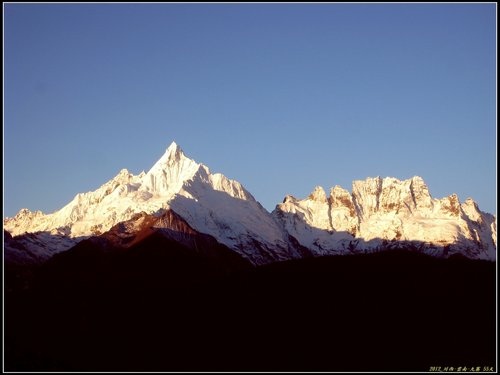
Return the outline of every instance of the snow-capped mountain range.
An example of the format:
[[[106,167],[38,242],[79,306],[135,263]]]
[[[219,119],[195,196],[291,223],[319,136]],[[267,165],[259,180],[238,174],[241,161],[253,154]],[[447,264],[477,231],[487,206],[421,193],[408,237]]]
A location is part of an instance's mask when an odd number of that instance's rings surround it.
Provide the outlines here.
[[[459,253],[470,258],[495,260],[496,256],[496,218],[492,215],[480,211],[476,203],[470,197],[461,204],[456,194],[440,199],[432,198],[426,185],[422,178],[416,176],[403,182],[395,178],[368,178],[363,181],[353,181],[352,193],[338,186],[331,188],[328,198],[323,188],[318,187],[305,199],[299,200],[289,195],[272,213],[275,218],[282,223],[286,230],[304,246],[321,255],[336,253],[342,253],[348,250],[354,251],[375,249],[394,246],[402,242],[417,245],[423,252],[438,256],[448,256],[454,253]]]
[[[29,252],[32,258],[46,259],[54,253],[66,250],[82,239],[105,233],[117,224],[129,220],[139,213],[157,216],[170,209],[180,216],[193,230],[209,235],[256,265],[310,255],[320,255],[375,251],[405,242],[429,254],[445,257],[457,253],[473,259],[496,260],[496,217],[479,210],[472,198],[461,203],[456,195],[438,199],[432,198],[424,181],[419,176],[403,181],[393,178],[371,178],[353,182],[352,193],[338,186],[331,189],[328,197],[322,187],[316,187],[308,198],[300,200],[288,195],[271,214],[238,182],[218,173],[211,173],[209,168],[188,158],[174,141],[149,171],[134,175],[124,168],[112,179],[93,192],[77,194],[71,202],[56,212],[49,214],[22,209],[15,217],[4,219],[4,228],[12,236],[5,246],[5,257],[19,259],[21,248]]]

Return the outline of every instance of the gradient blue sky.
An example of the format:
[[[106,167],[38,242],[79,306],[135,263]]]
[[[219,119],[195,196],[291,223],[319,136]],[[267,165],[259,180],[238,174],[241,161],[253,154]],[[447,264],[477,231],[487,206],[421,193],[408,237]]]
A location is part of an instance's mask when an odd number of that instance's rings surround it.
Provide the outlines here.
[[[12,216],[22,207],[51,213],[69,202],[77,193],[94,190],[125,168],[136,174],[151,167],[174,139],[191,158],[242,183],[269,211],[288,194],[304,198],[319,184],[327,189],[337,184],[351,190],[351,181],[376,176],[404,179],[420,174],[427,183],[433,197],[440,198],[456,192],[461,201],[473,196],[482,210],[496,213],[496,4],[63,4],[4,4],[4,216]]]

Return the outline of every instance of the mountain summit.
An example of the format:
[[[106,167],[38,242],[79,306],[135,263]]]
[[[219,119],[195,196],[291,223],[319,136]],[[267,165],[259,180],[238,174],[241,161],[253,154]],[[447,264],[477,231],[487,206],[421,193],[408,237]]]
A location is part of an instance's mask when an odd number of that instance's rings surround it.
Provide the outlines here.
[[[94,191],[75,195],[74,199],[60,210],[46,215],[39,211],[33,212],[23,208],[14,218],[4,218],[4,228],[14,237],[10,243],[16,242],[16,237],[30,232],[29,242],[25,237],[19,246],[37,245],[36,254],[43,253],[44,246],[50,249],[50,253],[65,250],[83,238],[103,234],[119,223],[129,220],[136,214],[157,215],[171,209],[194,230],[211,236],[254,264],[260,264],[312,255],[320,255],[370,252],[404,245],[435,256],[446,257],[457,253],[473,259],[496,259],[496,217],[479,210],[472,198],[461,203],[456,195],[438,199],[432,198],[423,179],[417,176],[403,181],[390,177],[385,178],[377,177],[353,182],[351,193],[339,186],[331,188],[328,196],[323,188],[318,186],[308,197],[301,200],[289,195],[270,215],[241,184],[218,173],[211,173],[208,167],[187,157],[177,143],[173,142],[149,171],[134,175],[124,168],[113,178]]]
[[[300,255],[289,245],[287,233],[239,182],[230,179],[219,173],[212,174],[208,167],[187,157],[179,146],[173,142],[157,162],[146,172],[136,176],[123,169],[112,179],[94,191],[76,195],[74,199],[60,210],[48,215],[38,212],[33,213],[26,209],[21,210],[14,218],[4,219],[4,228],[14,236],[29,232],[47,232],[51,234],[83,238],[105,232],[118,223],[128,220],[136,213],[154,214],[166,209],[172,209],[181,216],[197,231],[214,236],[220,242],[256,264],[292,258]]]
[[[174,194],[180,190],[184,182],[192,178],[196,172],[200,169],[201,165],[190,159],[185,156],[181,148],[173,141],[163,155],[149,170],[144,177],[141,190],[164,197]]]

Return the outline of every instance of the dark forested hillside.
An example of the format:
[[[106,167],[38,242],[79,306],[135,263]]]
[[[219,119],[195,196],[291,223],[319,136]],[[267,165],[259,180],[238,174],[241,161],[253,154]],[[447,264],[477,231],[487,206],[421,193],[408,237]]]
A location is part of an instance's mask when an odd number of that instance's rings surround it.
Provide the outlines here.
[[[496,349],[495,263],[462,259],[438,259],[401,250],[373,254],[303,259],[255,267],[230,254],[220,258],[188,251],[177,243],[153,236],[131,248],[117,252],[103,252],[88,243],[56,256],[37,271],[28,287],[7,289],[5,301],[5,370],[10,371],[28,370],[35,371],[428,371],[431,366],[494,366]],[[13,282],[7,273],[6,283]]]

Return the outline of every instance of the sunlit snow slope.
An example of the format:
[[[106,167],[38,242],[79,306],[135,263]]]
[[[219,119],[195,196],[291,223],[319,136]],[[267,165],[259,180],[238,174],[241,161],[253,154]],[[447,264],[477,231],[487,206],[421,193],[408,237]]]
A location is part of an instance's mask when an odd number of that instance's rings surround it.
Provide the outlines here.
[[[124,169],[115,177],[93,192],[79,194],[68,204],[58,211],[48,215],[23,209],[13,218],[4,219],[4,228],[14,236],[29,232],[46,232],[74,237],[84,237],[103,233],[116,224],[129,219],[136,213],[143,212],[153,214],[163,209],[172,209],[181,216],[197,231],[211,235],[221,242],[257,264],[300,256],[289,244],[285,231],[239,182],[229,179],[218,173],[212,174],[207,167],[186,157],[180,147],[174,141],[162,156],[147,173],[143,172],[136,176]]]

